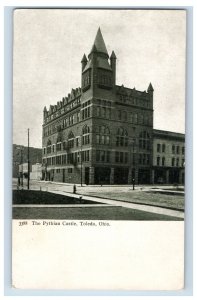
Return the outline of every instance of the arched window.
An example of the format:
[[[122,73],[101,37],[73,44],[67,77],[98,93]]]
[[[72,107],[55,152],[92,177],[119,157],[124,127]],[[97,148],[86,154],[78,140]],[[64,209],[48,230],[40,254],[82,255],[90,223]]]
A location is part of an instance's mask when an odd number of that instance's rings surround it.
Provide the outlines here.
[[[146,150],[150,150],[150,136],[148,132],[146,131],[144,131],[140,133],[139,138],[139,148],[142,149]]]
[[[47,143],[47,154],[51,153],[51,140],[48,140]]]
[[[61,151],[62,149],[62,139],[60,135],[58,135],[56,143],[56,151]]]
[[[122,146],[120,147],[128,146],[128,135],[127,130],[121,127],[119,128],[118,129],[116,135],[116,146]]]
[[[96,129],[96,142],[97,144],[108,145],[110,144],[110,131],[108,127],[104,125],[100,126],[99,125]]]
[[[72,131],[71,131],[68,136],[68,148],[73,148],[74,146],[74,135]]]
[[[89,126],[85,125],[82,130],[82,144],[85,145],[90,143],[90,130]]]

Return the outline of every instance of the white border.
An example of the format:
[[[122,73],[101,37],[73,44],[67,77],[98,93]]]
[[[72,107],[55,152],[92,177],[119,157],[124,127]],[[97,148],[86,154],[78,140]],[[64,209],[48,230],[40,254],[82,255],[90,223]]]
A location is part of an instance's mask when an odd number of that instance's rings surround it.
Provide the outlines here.
[[[0,28],[1,40],[1,45],[4,45],[4,28],[3,24],[4,16],[4,6],[19,6],[32,7],[34,6],[46,8],[46,1],[47,3],[47,7],[52,6],[59,7],[57,6],[77,7],[75,6],[85,7],[89,6],[94,7],[99,7],[104,6],[111,7],[112,5],[111,1],[102,0],[98,1],[87,1],[83,1],[83,6],[81,1],[75,1],[77,0],[70,1],[56,0],[58,1],[50,0],[31,0],[27,1],[25,0],[21,1],[13,0],[3,0],[0,4],[0,16],[1,24]],[[194,6],[194,30],[196,30],[196,13],[195,8],[196,4],[195,0],[181,1],[170,0],[160,1],[156,0],[154,1],[148,1],[148,8],[152,8],[152,6],[159,8],[172,8],[172,6]],[[60,294],[55,291],[41,292],[35,293],[35,291],[24,291],[25,293],[18,291],[14,294],[8,294],[8,289],[6,294],[11,296],[24,295],[28,296],[33,295],[51,296],[60,295],[71,295],[71,293],[63,292]],[[147,8],[147,0],[125,1],[114,0],[113,2],[113,6],[121,7],[129,6],[136,7],[143,6]],[[1,129],[3,129],[3,122],[7,126],[9,120],[7,120],[10,114],[6,108],[5,123],[4,122],[4,111],[1,107],[0,114]],[[190,191],[190,196],[192,196],[192,178],[191,173],[192,161],[190,156],[189,158],[191,165],[188,174],[188,178],[189,182],[188,191]],[[2,194],[1,200],[3,200],[3,189],[4,175],[2,171],[0,180],[1,186],[0,190]],[[132,292],[127,294],[132,296],[137,295],[151,295],[150,293],[142,292]],[[4,58],[4,48],[0,46],[1,58],[1,66],[3,66]],[[1,207],[1,233],[3,233],[3,207]],[[120,293],[114,292],[111,293],[107,292],[99,293],[97,295],[117,295]],[[5,170],[9,167],[10,163],[7,159],[9,155],[5,155]],[[168,293],[156,292],[152,292],[152,296],[157,296],[166,295]],[[7,267],[9,258],[10,259],[7,253],[11,250],[6,248],[5,259]],[[3,275],[2,278],[0,276],[1,294],[3,297]],[[190,69],[189,86],[192,88],[192,72]],[[3,84],[0,87],[2,106],[3,104]],[[2,146],[1,151],[2,165],[3,167],[4,155],[4,150]],[[195,270],[196,260],[194,257],[194,283],[196,280],[196,274]],[[194,190],[194,215],[196,214],[196,208],[195,197],[196,193]],[[196,128],[196,116],[194,115],[194,123],[193,128]],[[196,138],[194,141],[194,153],[196,153]],[[196,217],[194,216],[194,223],[193,228],[196,229]],[[192,104],[192,95],[190,90],[190,96],[189,103]],[[5,138],[9,130],[5,125]],[[174,293],[170,293],[167,295],[181,295],[178,292]],[[196,53],[196,39],[194,42],[194,53]],[[194,253],[196,253],[196,238],[194,244]],[[6,177],[6,186],[5,193],[9,182]],[[3,255],[1,252],[1,264],[4,260]],[[194,100],[194,113],[196,112],[196,104]],[[192,137],[190,133],[190,148],[193,144],[191,143]],[[196,160],[194,156],[194,170],[195,172]],[[1,78],[3,78],[4,72],[2,67]],[[94,295],[91,293],[84,293],[84,295]],[[194,99],[196,99],[196,94],[194,91]],[[196,60],[194,58],[195,68],[196,66]],[[194,173],[194,184],[196,177]],[[194,296],[196,293],[194,285]],[[6,213],[5,221],[8,217]],[[190,155],[192,154],[191,148],[190,150]],[[3,206],[3,201],[1,201],[1,205]],[[197,37],[195,33],[193,37]],[[191,67],[192,67],[192,62],[190,61]],[[189,295],[191,297],[191,289]],[[196,73],[196,68],[193,69]],[[5,82],[7,86],[9,83]],[[192,119],[190,113],[190,120]],[[142,298],[138,296],[137,299]],[[190,132],[192,128],[190,127]],[[126,295],[124,292],[123,295]],[[7,220],[6,224],[8,224]],[[2,241],[1,245],[3,245]]]

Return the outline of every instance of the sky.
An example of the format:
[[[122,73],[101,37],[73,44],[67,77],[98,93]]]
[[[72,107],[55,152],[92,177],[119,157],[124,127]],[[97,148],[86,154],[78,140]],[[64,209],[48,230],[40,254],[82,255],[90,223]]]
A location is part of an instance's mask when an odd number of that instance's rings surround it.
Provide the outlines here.
[[[27,146],[27,128],[30,128],[30,147],[42,147],[42,132],[43,110],[44,106],[54,105],[69,93],[72,88],[80,87],[81,81],[81,60],[84,53],[88,55],[93,44],[99,25],[109,54],[114,50],[117,58],[116,79],[116,84],[143,91],[147,89],[150,81],[154,89],[154,128],[184,133],[185,129],[185,47],[186,33],[185,12],[174,10],[103,10],[29,9],[15,10],[14,20],[13,82],[13,143]]]

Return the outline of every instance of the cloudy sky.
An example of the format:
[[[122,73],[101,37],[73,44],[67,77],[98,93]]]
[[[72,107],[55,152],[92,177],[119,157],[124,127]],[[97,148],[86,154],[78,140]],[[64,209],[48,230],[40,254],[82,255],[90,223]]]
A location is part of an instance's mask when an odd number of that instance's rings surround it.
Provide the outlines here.
[[[151,81],[154,88],[154,128],[179,132],[184,132],[185,123],[184,119],[185,113],[185,11],[127,10],[73,10],[45,9],[41,10],[30,9],[26,10],[16,10],[14,17],[14,67],[13,90],[13,143],[27,145],[27,128],[30,128],[30,146],[41,147],[42,143],[42,112],[44,106],[54,105],[70,92],[72,88],[80,87],[81,78],[81,59],[84,53],[89,54],[99,26],[100,26],[109,54],[114,50],[117,57],[117,74],[116,81],[118,85],[124,84],[124,86],[144,91]]]

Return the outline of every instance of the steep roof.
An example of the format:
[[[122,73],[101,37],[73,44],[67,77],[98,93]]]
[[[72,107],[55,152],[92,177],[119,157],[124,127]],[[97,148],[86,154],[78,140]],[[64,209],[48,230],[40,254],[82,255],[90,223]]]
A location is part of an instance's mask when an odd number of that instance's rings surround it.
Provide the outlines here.
[[[100,27],[99,28],[97,32],[93,46],[93,47],[95,46],[97,51],[100,52],[104,53],[108,55],[108,54],[104,40],[101,32]]]

